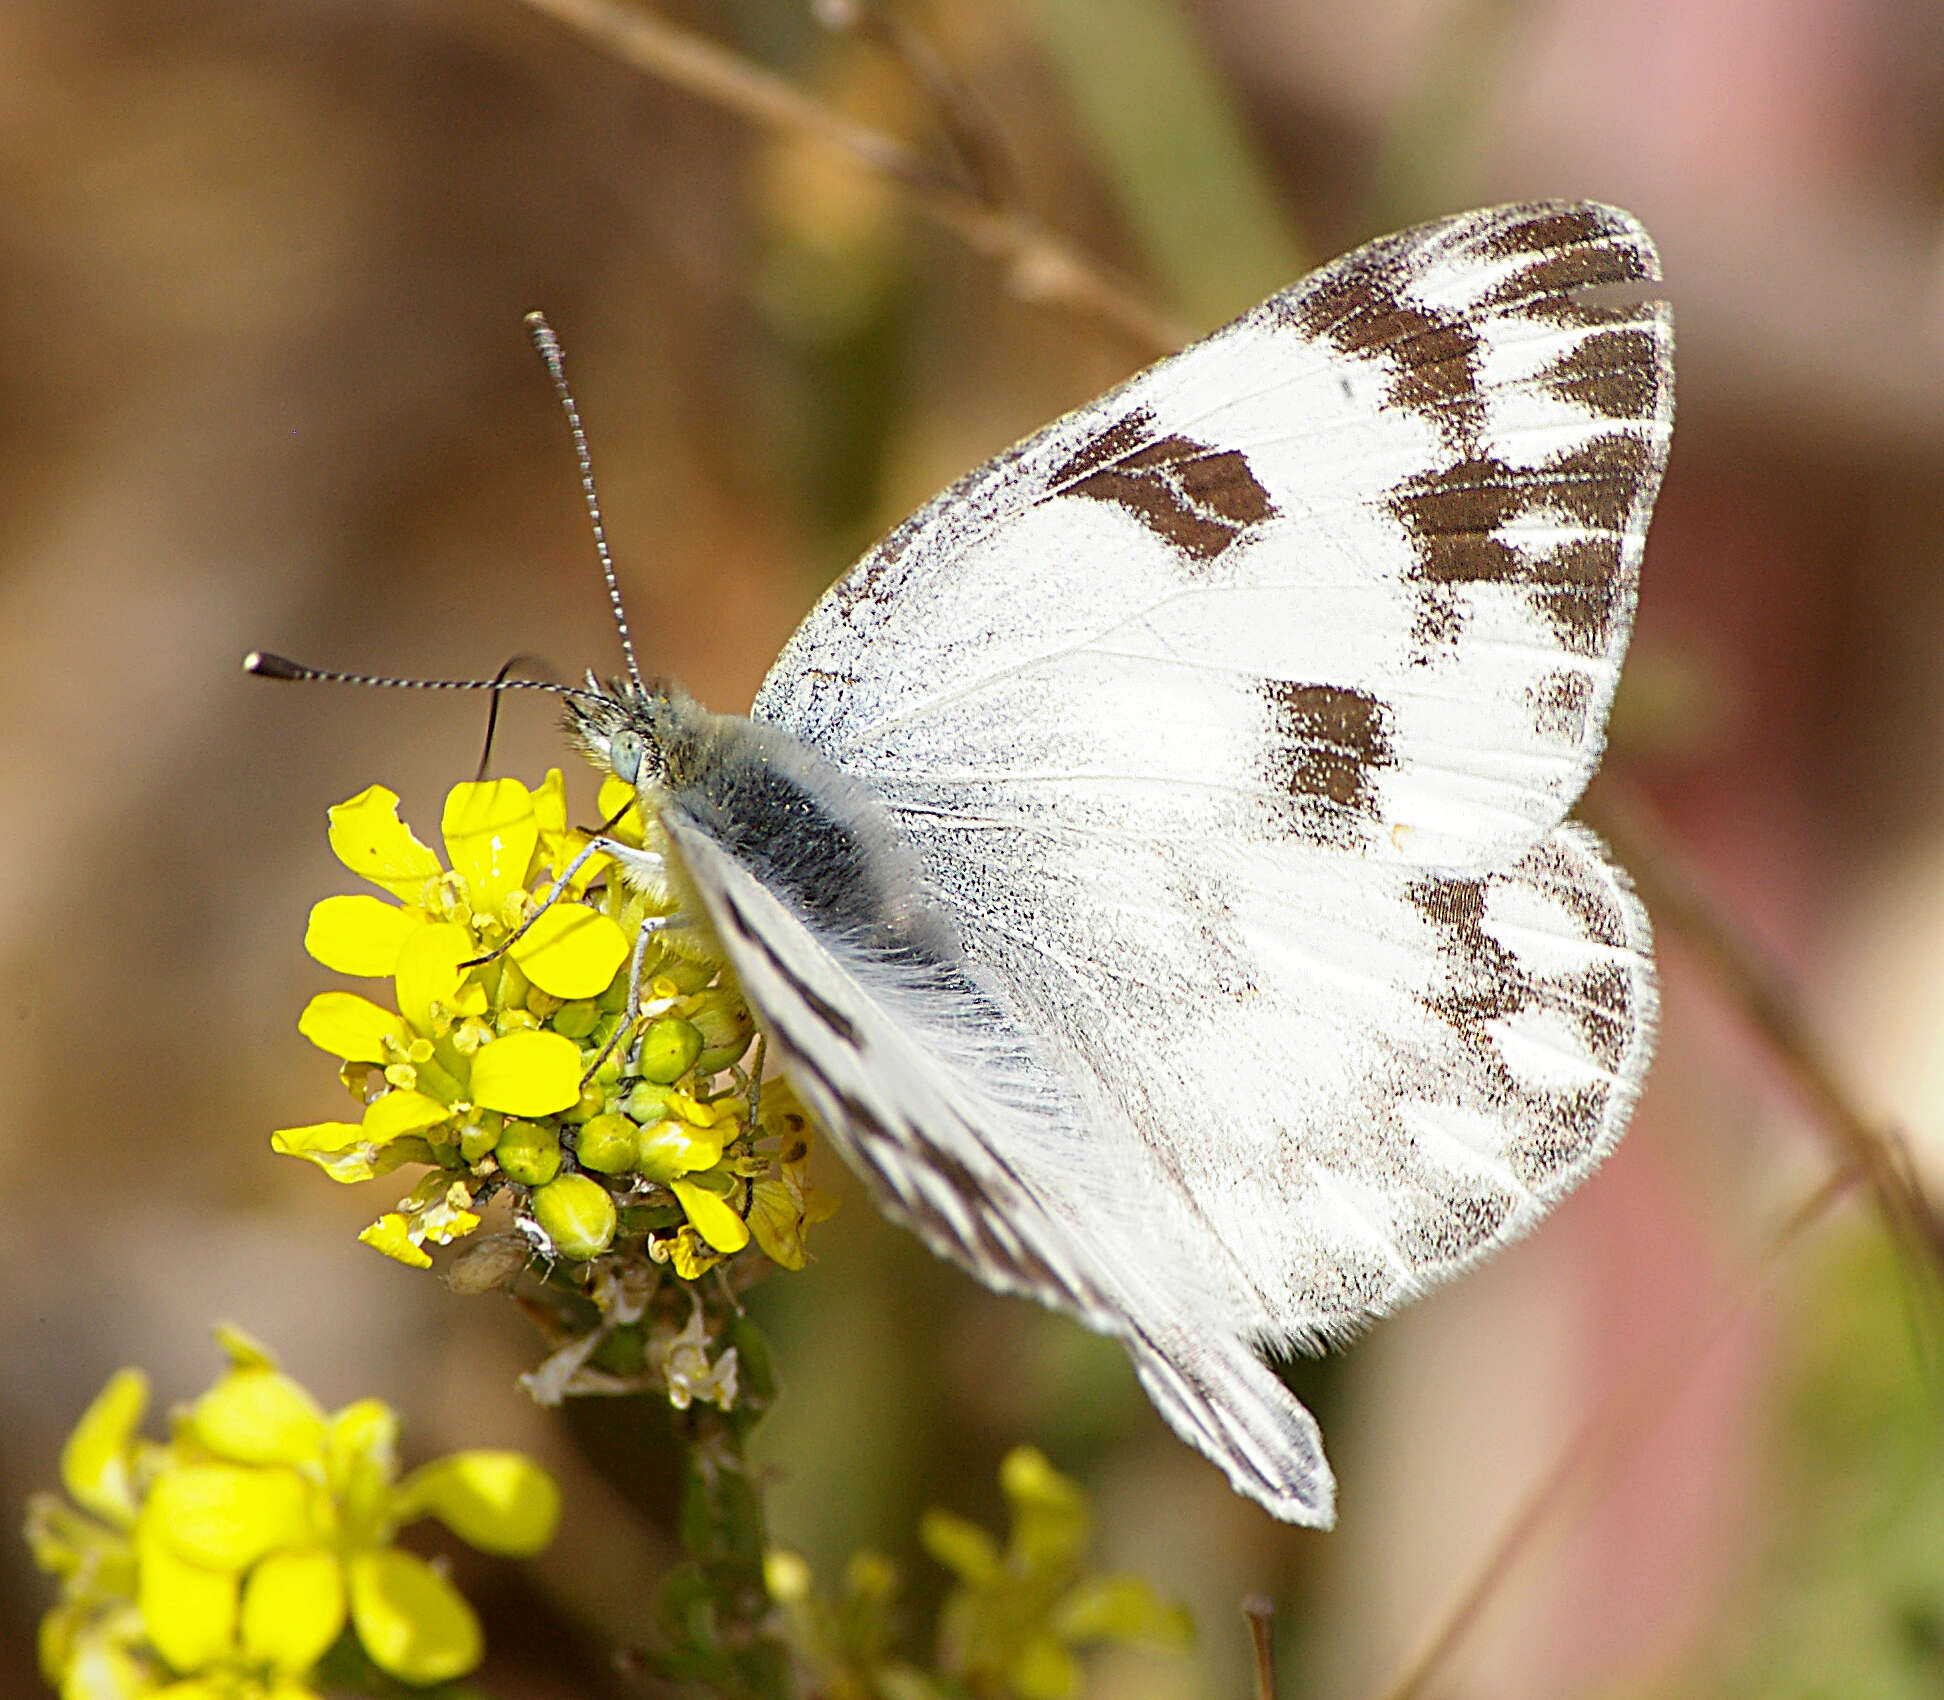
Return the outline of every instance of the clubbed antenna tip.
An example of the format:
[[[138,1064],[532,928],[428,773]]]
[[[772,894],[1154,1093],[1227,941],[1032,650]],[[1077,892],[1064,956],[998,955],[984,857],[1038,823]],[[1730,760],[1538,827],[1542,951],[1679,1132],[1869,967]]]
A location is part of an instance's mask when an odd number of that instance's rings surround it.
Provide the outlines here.
[[[523,318],[534,347],[546,367],[568,422],[580,475],[584,503],[629,677],[638,691],[643,686],[597,494],[588,442],[573,394],[565,374],[564,359],[558,338],[542,312],[532,311]]]
[[[291,681],[306,679],[311,676],[311,670],[278,655],[261,651],[252,651],[243,659],[243,667],[246,673],[261,677]]]

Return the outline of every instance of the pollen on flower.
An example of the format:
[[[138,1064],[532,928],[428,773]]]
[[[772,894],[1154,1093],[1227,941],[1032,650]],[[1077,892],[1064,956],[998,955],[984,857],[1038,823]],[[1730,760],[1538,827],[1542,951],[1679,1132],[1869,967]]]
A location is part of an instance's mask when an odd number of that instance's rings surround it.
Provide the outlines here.
[[[148,1695],[221,1695],[227,1700],[286,1700],[311,1695],[310,1670],[347,1630],[384,1675],[413,1684],[452,1680],[478,1664],[483,1644],[478,1616],[441,1571],[391,1544],[399,1528],[429,1515],[484,1552],[525,1556],[548,1545],[558,1519],[559,1491],[544,1469],[520,1454],[498,1451],[452,1454],[400,1480],[396,1459],[397,1416],[373,1399],[328,1413],[258,1345],[232,1328],[217,1331],[230,1363],[212,1387],[176,1416],[168,1442],[142,1437],[148,1385],[138,1370],[119,1371],[83,1415],[62,1457],[62,1479],[70,1500],[42,1492],[28,1503],[27,1538],[37,1566],[60,1579],[60,1599],[42,1622],[42,1672],[63,1694],[129,1700]],[[372,1607],[370,1582],[383,1576],[382,1609]]]
[[[376,1251],[410,1267],[431,1267],[433,1250],[498,1226],[498,1247],[530,1247],[525,1275],[558,1349],[546,1373],[563,1391],[659,1384],[676,1403],[736,1397],[735,1368],[707,1373],[649,1350],[647,1329],[669,1327],[690,1284],[726,1263],[735,1282],[765,1266],[804,1267],[805,1230],[833,1207],[808,1180],[809,1122],[784,1082],[762,1082],[753,1019],[731,972],[698,933],[676,926],[652,935],[636,974],[635,945],[645,921],[674,910],[672,892],[644,892],[611,876],[612,865],[570,827],[563,775],[555,769],[536,790],[510,779],[454,786],[441,813],[444,860],[401,821],[397,794],[375,786],[331,811],[331,843],[344,865],[380,890],[324,898],[313,908],[304,944],[322,965],[384,989],[321,991],[304,1010],[299,1030],[339,1062],[356,1116],[277,1132],[272,1145],[348,1185],[421,1164],[428,1172],[359,1236]],[[643,846],[651,834],[627,788],[607,780],[599,804],[615,838]],[[473,1289],[523,1278],[503,1249],[465,1279]],[[651,1301],[663,1281],[671,1287],[666,1312]]]

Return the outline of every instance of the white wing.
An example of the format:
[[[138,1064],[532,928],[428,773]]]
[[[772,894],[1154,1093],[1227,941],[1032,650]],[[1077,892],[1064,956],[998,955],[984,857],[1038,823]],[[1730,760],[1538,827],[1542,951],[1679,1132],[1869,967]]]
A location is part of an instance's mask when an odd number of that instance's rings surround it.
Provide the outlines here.
[[[1596,205],[1526,205],[1447,220],[1362,248],[979,470],[901,527],[827,595],[783,652],[753,711],[812,746],[888,804],[961,936],[969,972],[1066,1103],[1039,1156],[1021,1121],[956,1093],[977,1068],[926,1074],[945,1016],[937,1002],[894,1009],[854,981],[862,1007],[907,1034],[912,1068],[872,1077],[912,1112],[874,1144],[835,1101],[815,1101],[888,1198],[960,1180],[999,1217],[1024,1208],[1092,1283],[1064,1294],[904,1203],[922,1233],[992,1283],[1035,1291],[1131,1341],[1144,1383],[1174,1426],[1281,1516],[1328,1522],[1330,1481],[1294,1399],[1249,1377],[1249,1345],[1340,1336],[1523,1230],[1597,1162],[1623,1128],[1650,1053],[1655,999],[1644,916],[1590,834],[1560,823],[1597,760],[1671,421],[1671,329],[1658,302],[1603,303],[1589,292],[1658,277],[1652,245],[1628,216]],[[750,988],[772,1025],[809,1031],[800,997]],[[1011,1198],[990,1191],[970,1151],[1020,1163]],[[833,1047],[810,1032],[795,1053],[831,1070]]]
[[[747,994],[782,1053],[791,1079],[886,1211],[998,1289],[1037,1297],[1126,1342],[1142,1380],[1179,1432],[1226,1468],[1236,1487],[1291,1521],[1328,1522],[1333,1484],[1314,1422],[1234,1330],[1201,1326],[1222,1311],[1221,1284],[1204,1282],[1185,1242],[1156,1255],[1154,1225],[1171,1234],[1181,1225],[1153,1205],[1170,1183],[1130,1118],[1109,1109],[1088,1121],[1068,1082],[1048,1069],[1039,1046],[959,955],[833,916],[779,882],[769,882],[677,802],[660,815]],[[803,840],[816,840],[831,823],[813,808],[794,811]]]

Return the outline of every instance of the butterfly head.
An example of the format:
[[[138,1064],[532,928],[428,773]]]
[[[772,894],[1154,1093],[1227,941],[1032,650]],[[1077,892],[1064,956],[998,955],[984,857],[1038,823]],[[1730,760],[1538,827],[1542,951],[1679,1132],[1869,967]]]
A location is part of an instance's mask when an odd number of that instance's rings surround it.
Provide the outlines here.
[[[671,779],[671,757],[686,743],[685,733],[695,715],[695,706],[679,688],[656,679],[639,686],[630,681],[600,681],[590,673],[584,690],[567,699],[565,722],[567,733],[599,769],[610,772],[647,800],[667,790]]]

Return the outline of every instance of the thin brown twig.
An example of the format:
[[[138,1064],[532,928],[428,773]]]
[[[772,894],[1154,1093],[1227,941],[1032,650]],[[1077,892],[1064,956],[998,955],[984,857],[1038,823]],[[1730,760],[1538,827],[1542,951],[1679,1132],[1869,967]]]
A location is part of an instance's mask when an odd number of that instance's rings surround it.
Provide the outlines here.
[[[1016,203],[1018,178],[1001,133],[984,103],[956,72],[946,55],[903,11],[869,0],[813,0],[813,13],[827,29],[851,33],[876,43],[897,62],[927,99],[945,139],[964,170],[970,190],[983,206],[996,207]]]
[[[1654,1417],[1664,1408],[1670,1390],[1682,1384],[1755,1303],[1795,1242],[1853,1187],[1860,1173],[1852,1164],[1832,1175],[1793,1212],[1771,1237],[1749,1278],[1699,1332],[1668,1349],[1661,1369],[1643,1366],[1628,1397],[1607,1404],[1582,1423],[1544,1475],[1527,1492],[1518,1509],[1402,1669],[1378,1691],[1375,1700],[1418,1700],[1472,1628],[1571,1486],[1613,1467],[1651,1427]]]
[[[1654,805],[1639,790],[1609,775],[1595,783],[1583,812],[1612,845],[1650,910],[1700,951],[1715,976],[1788,1071],[1830,1137],[1838,1165],[1864,1175],[1895,1233],[1924,1253],[1932,1269],[1944,1269],[1944,1226],[1912,1165],[1905,1143],[1895,1126],[1872,1119],[1855,1102],[1786,980],[1747,936]]]
[[[1255,1678],[1255,1700],[1277,1700],[1273,1631],[1273,1602],[1266,1594],[1250,1593],[1241,1600],[1240,1608],[1247,1624],[1252,1646]]]
[[[773,131],[799,136],[835,148],[899,185],[921,211],[1000,266],[1009,288],[1019,297],[1092,320],[1151,356],[1172,351],[1188,340],[1186,330],[1120,278],[1016,207],[992,205],[902,141],[844,115],[727,48],[651,14],[607,0],[522,0],[525,5],[558,21],[621,61]]]

